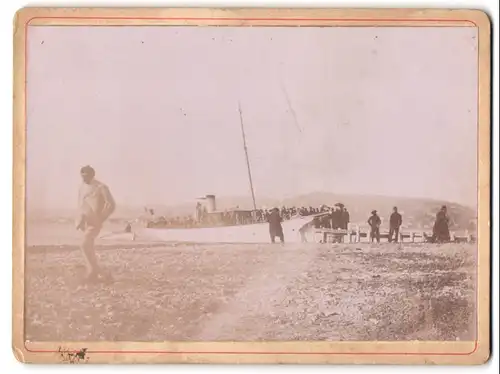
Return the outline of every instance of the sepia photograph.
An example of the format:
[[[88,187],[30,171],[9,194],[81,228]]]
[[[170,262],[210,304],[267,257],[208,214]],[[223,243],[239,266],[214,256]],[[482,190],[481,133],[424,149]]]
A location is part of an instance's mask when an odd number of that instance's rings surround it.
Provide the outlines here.
[[[24,303],[24,340],[28,342],[470,342],[478,342],[478,265],[479,209],[479,31],[471,25],[400,26],[396,25],[275,26],[193,25],[31,25],[26,26]]]

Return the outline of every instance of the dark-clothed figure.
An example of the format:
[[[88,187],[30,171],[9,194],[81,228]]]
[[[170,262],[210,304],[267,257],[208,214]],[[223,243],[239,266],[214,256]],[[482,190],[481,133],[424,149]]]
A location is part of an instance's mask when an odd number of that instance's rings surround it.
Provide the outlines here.
[[[83,182],[79,191],[79,207],[80,213],[77,222],[76,229],[83,232],[83,239],[81,245],[82,251],[87,263],[87,280],[96,280],[100,276],[110,279],[110,277],[103,273],[97,262],[94,246],[94,242],[101,230],[103,224],[115,210],[115,202],[108,187],[95,179],[95,172],[93,168],[89,166],[83,166],[80,172]]]
[[[324,215],[321,219],[321,227],[327,229],[333,228],[332,227],[333,210],[332,209],[324,211],[329,213]]]
[[[350,220],[350,216],[348,210],[344,207],[343,206],[341,213],[341,224],[342,222],[341,228],[345,230],[347,230],[349,225]]]
[[[374,210],[370,213],[372,214],[368,220],[368,224],[370,225],[370,239],[372,243],[375,239],[376,239],[379,244],[380,242],[380,230],[381,220],[379,216],[378,217],[377,212],[378,211]]]
[[[337,206],[335,206],[334,210],[333,210],[331,215],[332,225],[332,229],[339,229],[341,226],[341,211],[339,207]]]
[[[433,241],[439,243],[450,242],[449,222],[449,218],[447,214],[447,207],[443,206],[436,216],[436,220],[433,229]]]
[[[393,212],[390,217],[389,239],[389,243],[393,241],[393,237],[394,235],[394,240],[396,243],[398,242],[400,227],[402,224],[402,217],[400,213],[398,211],[397,207],[393,207]]]
[[[269,229],[271,241],[273,243],[275,243],[275,238],[279,236],[281,243],[284,243],[284,236],[282,227],[281,222],[282,224],[282,219],[277,208],[273,208],[268,218],[269,225]]]

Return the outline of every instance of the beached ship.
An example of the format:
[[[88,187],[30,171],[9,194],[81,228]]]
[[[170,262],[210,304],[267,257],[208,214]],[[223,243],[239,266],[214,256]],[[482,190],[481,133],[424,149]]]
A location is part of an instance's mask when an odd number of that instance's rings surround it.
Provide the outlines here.
[[[203,221],[194,223],[189,227],[177,227],[167,224],[163,224],[161,220],[149,221],[147,227],[136,231],[138,238],[147,238],[154,241],[200,243],[270,243],[269,223],[262,221],[256,221],[255,214],[257,210],[250,210],[236,209],[220,211],[215,209],[215,196],[210,195],[205,198],[208,202]],[[303,216],[298,215],[282,222],[284,237],[286,242],[305,242],[311,239],[314,219],[322,214]]]
[[[203,198],[204,203],[204,218],[200,220],[198,208],[194,215],[194,224],[183,227],[176,227],[157,220],[148,220],[145,228],[138,230],[134,230],[137,238],[145,238],[149,240],[171,242],[208,243],[271,243],[269,224],[264,220],[256,218],[257,209],[247,148],[241,107],[239,105],[240,124],[247,169],[248,173],[248,178],[253,204],[253,210],[236,209],[220,211],[216,209],[215,195],[208,195]],[[285,242],[306,242],[311,235],[314,219],[326,213],[305,216],[297,215],[283,221],[282,224]],[[226,218],[230,216],[230,221]]]

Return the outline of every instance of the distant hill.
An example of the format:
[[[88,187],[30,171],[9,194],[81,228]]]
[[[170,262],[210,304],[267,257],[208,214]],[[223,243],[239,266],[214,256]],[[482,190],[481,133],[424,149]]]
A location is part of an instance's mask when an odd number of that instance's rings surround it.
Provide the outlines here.
[[[281,200],[268,198],[258,198],[257,203],[259,208],[270,208],[274,206],[318,207],[323,204],[331,206],[338,202],[344,203],[350,214],[351,222],[364,224],[373,209],[377,210],[385,223],[388,219],[393,206],[397,206],[403,217],[405,227],[417,229],[432,228],[436,213],[442,205],[447,205],[452,224],[452,230],[475,230],[476,212],[473,208],[451,202],[419,198],[393,197],[370,195],[351,195],[322,192],[315,192]],[[191,203],[185,203],[169,206],[157,204],[146,206],[155,210],[156,215],[175,216],[191,215],[194,211],[195,201]],[[238,207],[242,209],[252,209],[252,201],[250,197],[217,197],[217,210],[232,209]],[[117,209],[112,218],[117,221],[131,219],[144,215],[144,207],[129,207],[118,204]],[[66,219],[74,217],[74,211],[60,211],[49,212],[30,212],[28,216],[32,219]]]

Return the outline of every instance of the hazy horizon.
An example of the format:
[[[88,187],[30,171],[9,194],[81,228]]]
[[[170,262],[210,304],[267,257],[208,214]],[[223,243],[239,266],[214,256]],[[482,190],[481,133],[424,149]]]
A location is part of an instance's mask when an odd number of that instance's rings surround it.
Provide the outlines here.
[[[340,199],[361,197],[361,199],[366,198],[401,201],[401,200],[431,202],[438,204],[444,203],[451,204],[456,204],[469,209],[477,209],[473,206],[458,202],[442,199],[435,199],[422,197],[400,196],[353,194],[341,194],[333,192],[321,191],[316,191],[308,193],[285,198],[262,196],[256,198],[258,209],[271,208],[267,204],[270,202],[275,202],[295,200],[317,194],[325,194],[333,196],[338,196]],[[185,207],[189,205],[195,206],[197,199],[179,201],[171,204],[167,204],[160,202],[151,202],[140,205],[131,205],[118,201],[117,204],[117,212],[124,211],[133,211],[142,212],[145,207],[158,209],[167,208],[174,208]],[[36,212],[39,213],[42,211],[46,214],[50,215],[56,213],[56,215],[61,213],[73,215],[76,210],[75,207],[56,208],[39,208],[32,205],[27,209],[32,213]],[[220,204],[221,200],[226,210],[227,201],[239,201],[240,204],[247,205],[251,209],[252,201],[251,196],[216,196],[216,199]],[[333,202],[324,201],[325,204],[333,204]],[[337,201],[342,203],[342,200]],[[392,205],[387,208],[392,208]]]
[[[243,150],[238,107],[241,103],[256,196],[281,199],[317,191],[339,194],[392,196],[450,201],[476,208],[477,185],[477,29],[470,27],[403,28],[393,27],[271,28],[195,27],[69,27],[30,26],[28,33],[27,150],[27,191],[28,209],[70,209],[76,206],[80,167],[89,163],[95,167],[98,179],[109,186],[119,204],[136,207],[152,204],[174,205],[188,202],[209,193],[219,196],[250,196],[245,156]]]

